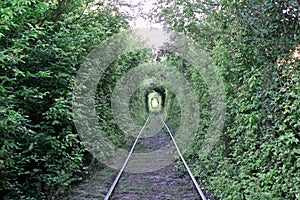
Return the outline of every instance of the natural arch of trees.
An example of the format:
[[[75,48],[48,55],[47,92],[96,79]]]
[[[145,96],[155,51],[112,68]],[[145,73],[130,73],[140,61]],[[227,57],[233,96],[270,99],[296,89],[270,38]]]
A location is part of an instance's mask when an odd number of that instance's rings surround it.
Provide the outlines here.
[[[226,87],[227,109],[225,126],[222,137],[214,149],[207,157],[199,159],[199,150],[202,144],[202,137],[206,129],[209,117],[204,116],[194,143],[185,153],[195,175],[207,191],[211,191],[215,197],[222,199],[300,199],[299,187],[300,139],[300,80],[299,52],[300,30],[300,12],[299,1],[247,0],[234,1],[220,0],[197,1],[193,2],[187,1],[159,0],[151,16],[154,20],[163,19],[165,27],[190,36],[209,52],[222,76]],[[105,3],[86,0],[5,0],[0,3],[0,169],[0,196],[7,199],[55,199],[62,196],[72,184],[79,182],[89,170],[91,156],[86,150],[75,129],[72,118],[71,102],[72,90],[76,73],[84,57],[100,42],[128,27],[125,16],[121,15],[116,7]],[[120,58],[106,74],[99,87],[98,111],[103,113],[102,118],[112,121],[106,97],[110,96],[109,92],[118,78],[129,69],[153,58],[143,51],[130,53]],[[205,86],[199,75],[192,70],[193,67],[171,55],[161,52],[166,56],[164,62],[183,71],[187,77],[192,78],[194,87],[201,93],[207,95]],[[116,144],[123,145],[123,137],[116,126],[108,126],[103,121],[103,126],[109,133]],[[200,104],[204,110],[209,110],[208,102]]]

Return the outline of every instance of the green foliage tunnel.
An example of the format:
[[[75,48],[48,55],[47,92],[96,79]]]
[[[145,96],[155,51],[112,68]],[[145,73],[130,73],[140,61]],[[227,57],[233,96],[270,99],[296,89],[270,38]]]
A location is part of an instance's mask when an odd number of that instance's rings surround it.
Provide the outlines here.
[[[197,94],[201,97],[199,104],[201,111],[199,129],[191,146],[185,151],[185,155],[199,181],[206,191],[217,199],[300,199],[300,169],[300,67],[299,63],[300,39],[300,9],[298,1],[272,0],[227,0],[187,1],[159,0],[151,17],[163,19],[165,27],[193,38],[209,52],[222,76],[226,88],[227,108],[225,125],[222,136],[212,152],[205,158],[200,157],[200,149],[208,127],[210,110],[208,90],[200,75],[187,62],[161,50],[166,65],[181,71],[191,82]],[[85,57],[96,45],[128,27],[125,17],[120,14],[117,8],[102,2],[96,2],[88,0],[5,0],[0,2],[0,174],[0,198],[9,199],[57,199],[65,194],[72,184],[78,183],[87,172],[91,157],[80,140],[74,126],[71,106],[72,94],[76,73]],[[121,56],[104,75],[99,84],[96,110],[100,113],[99,120],[101,126],[116,145],[124,146],[124,137],[113,121],[110,105],[111,92],[117,80],[130,69],[154,58],[147,52],[142,50]],[[137,101],[143,91],[139,91],[131,98],[132,116],[138,119],[146,119],[141,107],[142,103]],[[165,106],[174,116],[179,116],[178,102],[174,100]],[[176,99],[173,94],[169,94],[169,99]],[[173,124],[178,123],[179,119],[175,118]]]

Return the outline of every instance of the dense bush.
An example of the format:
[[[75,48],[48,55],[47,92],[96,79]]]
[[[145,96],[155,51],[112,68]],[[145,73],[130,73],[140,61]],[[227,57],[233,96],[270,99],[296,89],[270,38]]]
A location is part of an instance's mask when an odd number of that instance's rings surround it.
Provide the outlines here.
[[[119,147],[124,147],[124,144],[131,145],[134,138],[129,134],[124,134],[122,130],[119,127],[119,122],[114,119],[112,107],[112,95],[117,83],[121,78],[123,76],[132,69],[142,64],[147,62],[153,58],[149,50],[150,49],[140,49],[120,56],[112,63],[104,73],[103,76],[99,82],[96,100],[96,110],[99,123],[100,126],[112,143]],[[135,92],[130,98],[128,108],[123,106],[123,109],[129,109],[130,111],[131,117],[136,124],[144,124],[146,119],[146,114],[144,109],[142,105],[143,98],[141,98],[141,92],[142,88],[138,88]]]
[[[96,45],[108,37],[118,32],[127,26],[124,20],[114,8],[102,3],[94,3],[88,0],[60,0],[56,1],[30,0],[0,1],[0,81],[0,165],[0,196],[9,199],[55,199],[62,195],[70,184],[79,180],[81,176],[86,170],[85,160],[88,159],[88,155],[76,132],[72,119],[71,104],[72,89],[76,72],[79,67],[83,57]]]
[[[240,1],[199,1],[195,3],[184,1],[175,1],[161,0],[158,4],[159,15],[163,15],[167,27],[186,34],[198,41],[205,49],[209,51],[223,77],[226,86],[227,102],[227,109],[225,126],[222,138],[207,158],[198,159],[201,139],[186,152],[186,156],[190,159],[190,163],[194,163],[193,170],[207,190],[212,191],[216,197],[223,199],[299,199],[300,174],[299,170],[300,160],[300,122],[300,88],[299,84],[300,76],[299,58],[294,53],[300,41],[300,9],[297,1],[244,0]],[[204,133],[199,131],[198,136]]]

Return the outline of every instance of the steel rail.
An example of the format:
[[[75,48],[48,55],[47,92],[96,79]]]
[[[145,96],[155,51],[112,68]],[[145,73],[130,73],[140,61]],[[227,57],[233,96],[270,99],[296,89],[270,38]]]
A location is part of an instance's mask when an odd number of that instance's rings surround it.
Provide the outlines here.
[[[181,159],[193,182],[198,192],[202,199],[203,200],[207,200],[207,199],[204,194],[191,171],[185,160],[180,151],[178,146],[177,145],[172,133],[167,125],[163,119],[164,118],[161,118],[163,123],[167,130],[172,140]]]
[[[147,124],[150,117],[149,115],[146,121],[136,138],[134,144],[133,144],[129,153],[123,165],[115,179],[109,190],[104,199],[105,200],[109,200],[110,197],[118,182],[123,172],[126,167],[126,164],[127,166],[129,160],[130,160],[132,154],[137,143],[139,138]]]

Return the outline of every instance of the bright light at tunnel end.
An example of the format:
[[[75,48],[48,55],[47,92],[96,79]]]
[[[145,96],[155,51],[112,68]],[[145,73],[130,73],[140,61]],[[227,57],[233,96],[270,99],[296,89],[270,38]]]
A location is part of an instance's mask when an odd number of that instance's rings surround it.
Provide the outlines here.
[[[225,90],[223,82],[208,53],[203,50],[191,39],[182,35],[172,34],[167,33],[161,29],[155,29],[140,29],[133,31],[125,31],[115,35],[108,40],[102,43],[90,53],[85,61],[81,66],[78,72],[73,90],[73,96],[72,107],[74,115],[74,120],[76,128],[82,140],[91,154],[104,164],[115,169],[119,169],[127,156],[128,151],[122,148],[116,147],[106,136],[105,132],[99,127],[95,105],[95,97],[99,81],[106,69],[120,56],[130,52],[146,48],[157,50],[167,42],[170,46],[172,52],[176,55],[189,62],[200,74],[208,87],[211,101],[211,115],[210,124],[201,148],[199,152],[199,157],[206,157],[215,145],[221,135],[225,119],[225,111],[226,107],[225,98]],[[200,118],[198,105],[199,99],[188,80],[186,80],[182,73],[171,68],[160,62],[150,61],[149,63],[143,64],[130,70],[119,79],[114,89],[112,97],[112,110],[117,124],[124,133],[136,136],[141,128],[139,125],[135,124],[129,113],[128,107],[130,98],[137,89],[150,79],[156,83],[167,88],[175,94],[179,102],[181,109],[181,120],[179,129],[176,134],[175,138],[182,151],[187,148],[192,143],[194,135],[198,128]],[[155,171],[168,165],[174,162],[173,156],[174,149],[171,147],[163,147],[163,148],[152,152],[142,153],[135,153],[124,171],[135,173],[141,173]],[[155,123],[150,123],[145,130],[149,132],[152,130],[158,130]],[[153,100],[153,107],[159,107],[159,99]],[[160,162],[152,162],[156,160]]]

